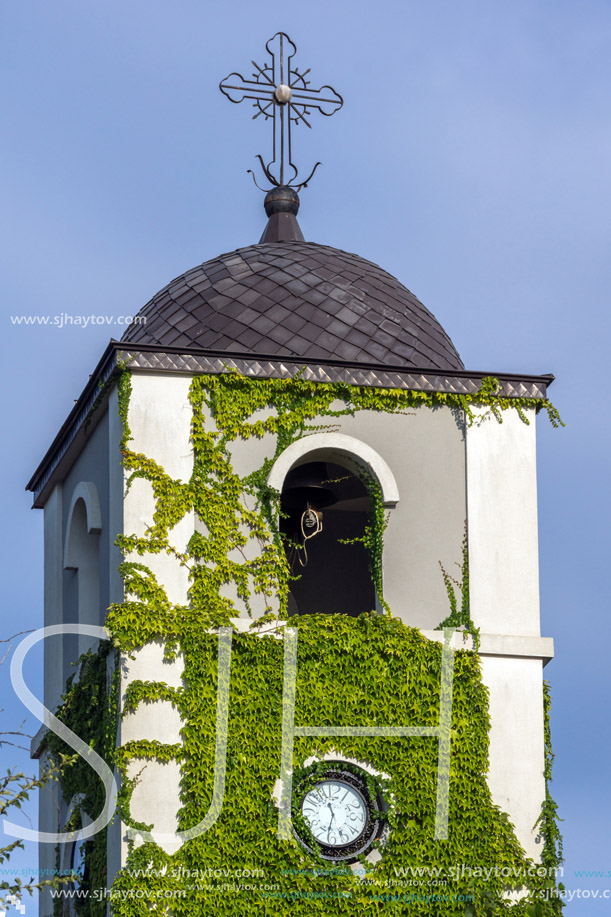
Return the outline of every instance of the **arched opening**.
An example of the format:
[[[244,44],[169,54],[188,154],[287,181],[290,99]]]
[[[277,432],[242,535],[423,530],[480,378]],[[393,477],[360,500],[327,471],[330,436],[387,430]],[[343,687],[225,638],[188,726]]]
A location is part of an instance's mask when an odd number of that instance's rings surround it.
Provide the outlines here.
[[[90,848],[92,841],[84,841],[77,837],[73,840],[60,844],[58,852],[59,860],[60,874],[66,876],[74,874],[77,881],[70,881],[64,887],[67,893],[62,898],[62,906],[61,911],[62,917],[77,917],[79,911],[77,910],[78,898],[73,897],[79,889],[89,886],[89,871],[86,859],[86,855]],[[62,799],[60,810],[60,831],[72,830],[77,832],[91,823],[91,818],[81,811],[80,807],[84,797],[82,793],[77,793],[69,803]]]
[[[288,615],[317,613],[357,615],[377,609],[376,592],[370,569],[369,553],[362,539],[370,519],[371,501],[367,487],[359,475],[337,461],[323,461],[317,458],[291,468],[284,479],[281,494],[281,517],[280,526],[292,575],[298,578],[290,582]]]
[[[66,573],[64,596],[64,623],[74,623],[90,625],[101,625],[100,605],[100,534],[102,526],[99,496],[96,486],[89,482],[80,482],[74,490],[67,519],[64,549],[64,569]],[[81,655],[98,644],[97,637],[69,634],[64,637],[64,679],[74,672],[72,665]]]

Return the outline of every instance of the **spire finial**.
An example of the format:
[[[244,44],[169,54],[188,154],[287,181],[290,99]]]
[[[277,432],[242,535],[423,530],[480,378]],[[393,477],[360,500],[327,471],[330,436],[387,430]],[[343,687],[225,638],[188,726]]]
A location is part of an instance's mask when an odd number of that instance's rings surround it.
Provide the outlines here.
[[[331,87],[326,85],[317,90],[309,88],[311,81],[307,80],[309,68],[302,73],[291,63],[297,49],[289,37],[284,32],[278,32],[265,44],[272,61],[262,67],[252,60],[254,79],[248,80],[238,73],[232,73],[218,84],[221,90],[233,103],[239,103],[246,99],[252,99],[255,112],[253,120],[263,114],[264,120],[272,120],[273,136],[273,158],[266,163],[261,155],[256,155],[266,178],[273,187],[292,187],[298,190],[307,185],[320,163],[316,163],[305,180],[298,180],[298,170],[292,159],[291,136],[291,124],[303,123],[310,128],[309,117],[312,109],[316,109],[325,116],[330,116],[343,106],[343,98]]]
[[[300,204],[299,196],[295,188],[285,185],[277,185],[267,192],[264,202],[265,210],[269,219],[259,243],[270,242],[303,242],[304,238],[296,218]]]

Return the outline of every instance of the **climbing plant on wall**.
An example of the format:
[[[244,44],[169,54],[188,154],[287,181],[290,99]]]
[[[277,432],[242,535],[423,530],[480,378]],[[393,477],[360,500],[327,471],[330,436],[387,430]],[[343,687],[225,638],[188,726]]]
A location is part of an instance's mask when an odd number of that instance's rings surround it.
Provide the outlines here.
[[[64,695],[57,714],[59,718],[91,747],[112,767],[115,757],[118,708],[118,684],[119,668],[116,662],[114,649],[109,641],[103,641],[96,653],[88,652],[79,659],[78,678],[76,672],[67,681]],[[64,801],[73,803],[67,823],[61,827],[63,832],[75,831],[99,816],[104,802],[104,788],[97,775],[81,755],[66,756],[71,751],[54,732],[49,731],[46,740],[51,757],[66,761],[61,777],[61,788]],[[106,885],[107,832],[105,828],[83,844],[83,862],[87,867],[80,877],[79,888],[90,895]],[[90,897],[82,900],[82,911],[94,917],[103,917],[106,913],[106,905],[103,900]],[[63,917],[66,898],[58,895],[54,900],[54,917]],[[57,849],[57,869],[61,868]]]
[[[546,400],[500,398],[496,379],[484,380],[480,392],[471,396],[310,383],[304,380],[251,379],[232,373],[196,377],[191,384],[193,471],[189,481],[173,480],[153,458],[132,451],[129,422],[130,374],[125,371],[119,381],[119,404],[123,425],[122,451],[128,489],[138,477],[150,482],[155,508],[145,535],[121,534],[117,540],[124,553],[125,601],[110,608],[107,623],[116,649],[124,654],[162,636],[169,656],[179,652],[184,663],[183,688],[172,688],[160,682],[133,682],[128,689],[124,713],[156,700],[172,702],[184,722],[181,745],[163,746],[151,741],[132,742],[115,752],[114,759],[122,774],[122,818],[136,828],[128,807],[134,783],[127,778],[129,761],[179,761],[182,775],[179,826],[183,830],[201,822],[211,805],[215,766],[218,630],[239,614],[226,588],[229,584],[248,610],[256,598],[265,608],[246,633],[233,633],[226,781],[223,806],[214,826],[170,856],[152,842],[131,845],[127,867],[113,881],[113,914],[130,917],[142,914],[142,898],[155,895],[157,913],[237,915],[382,913],[442,915],[509,913],[506,890],[520,886],[527,895],[510,909],[518,917],[557,914],[559,899],[541,897],[555,886],[523,853],[507,817],[493,803],[487,786],[489,717],[477,653],[464,650],[455,652],[448,840],[434,838],[438,745],[436,737],[300,737],[295,740],[294,767],[331,755],[367,763],[389,779],[393,800],[384,855],[376,864],[362,862],[360,876],[348,867],[329,871],[328,864],[293,841],[278,841],[274,785],[279,776],[283,687],[283,624],[262,628],[285,618],[291,576],[280,532],[278,495],[266,484],[273,461],[291,442],[361,410],[401,412],[438,407],[451,407],[466,425],[475,421],[474,405],[487,405],[500,422],[504,411],[515,409],[527,424],[526,408],[544,409],[555,426],[562,421]],[[299,616],[289,622],[299,630],[295,722],[304,725],[436,726],[440,715],[441,646],[401,622],[387,606],[385,614]],[[189,604],[173,605],[146,559],[162,552],[190,570]],[[372,574],[382,600],[381,553],[385,519],[375,482],[370,482],[372,514],[362,538],[369,551]],[[234,443],[269,436],[269,457],[254,471],[240,477],[232,462]],[[185,551],[172,543],[173,527],[191,511],[199,521]],[[546,866],[557,864],[559,853],[552,839]],[[409,869],[430,870],[415,881]],[[71,719],[69,690],[63,711]],[[456,863],[468,867],[460,874],[453,873]],[[556,815],[548,804],[546,820]]]

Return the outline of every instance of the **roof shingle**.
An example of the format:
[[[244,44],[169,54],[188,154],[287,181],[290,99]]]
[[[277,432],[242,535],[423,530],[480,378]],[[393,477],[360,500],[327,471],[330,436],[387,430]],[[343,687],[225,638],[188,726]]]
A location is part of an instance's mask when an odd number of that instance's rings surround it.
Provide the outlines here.
[[[148,318],[145,324],[131,323],[122,338],[124,342],[163,346],[176,342],[205,349],[224,345],[228,351],[244,347],[259,355],[278,353],[311,361],[322,359],[352,360],[420,368],[459,370],[465,368],[453,344],[437,320],[407,288],[380,267],[356,255],[327,246],[304,242],[270,242],[250,246],[215,258],[173,280],[139,311]]]

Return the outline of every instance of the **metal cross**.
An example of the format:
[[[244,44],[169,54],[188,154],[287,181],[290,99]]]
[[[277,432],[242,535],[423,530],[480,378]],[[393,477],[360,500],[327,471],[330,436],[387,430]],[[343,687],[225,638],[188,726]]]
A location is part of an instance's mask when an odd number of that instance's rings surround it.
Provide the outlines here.
[[[261,155],[257,155],[266,178],[275,186],[285,185],[296,186],[297,190],[308,184],[320,162],[316,164],[306,180],[297,182],[298,170],[292,160],[291,135],[291,123],[302,123],[311,128],[309,119],[311,109],[316,109],[325,116],[330,116],[343,106],[343,98],[331,87],[326,85],[317,90],[309,88],[311,82],[306,79],[310,68],[301,73],[297,67],[292,67],[291,61],[297,49],[286,33],[278,32],[265,44],[272,61],[263,67],[252,61],[254,67],[253,80],[244,79],[240,73],[232,73],[219,83],[220,90],[234,103],[239,103],[246,99],[252,99],[255,112],[253,120],[262,115],[265,120],[271,119],[273,126],[273,157],[266,165]]]

